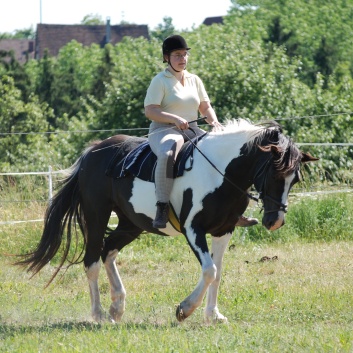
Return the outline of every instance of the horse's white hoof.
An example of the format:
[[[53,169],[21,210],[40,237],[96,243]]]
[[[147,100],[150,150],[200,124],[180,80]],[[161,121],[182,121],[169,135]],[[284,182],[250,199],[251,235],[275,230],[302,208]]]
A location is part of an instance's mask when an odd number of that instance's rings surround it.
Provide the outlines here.
[[[211,324],[227,324],[229,320],[216,309],[215,309],[211,312],[213,313],[205,313],[205,320],[206,324],[210,325]]]

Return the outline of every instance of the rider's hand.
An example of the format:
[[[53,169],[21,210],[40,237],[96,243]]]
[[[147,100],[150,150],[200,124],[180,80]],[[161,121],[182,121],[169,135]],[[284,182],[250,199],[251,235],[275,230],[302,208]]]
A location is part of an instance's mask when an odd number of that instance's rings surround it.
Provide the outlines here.
[[[189,126],[188,121],[180,117],[177,120],[176,118],[175,124],[177,128],[181,130],[185,130],[189,128]]]

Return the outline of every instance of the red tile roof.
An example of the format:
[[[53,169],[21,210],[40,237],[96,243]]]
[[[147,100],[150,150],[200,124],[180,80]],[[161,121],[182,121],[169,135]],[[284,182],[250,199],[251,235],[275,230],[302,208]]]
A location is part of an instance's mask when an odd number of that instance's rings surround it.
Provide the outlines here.
[[[121,41],[124,36],[129,36],[135,38],[142,36],[142,37],[149,38],[148,29],[148,25],[133,25],[129,24],[123,25],[68,25],[43,24],[37,24],[36,43],[36,58],[38,59],[42,58],[46,48],[48,49],[49,55],[56,56],[61,48],[72,40],[74,40],[87,46],[96,43],[103,47],[107,42],[107,28],[109,28],[108,36],[110,36],[110,43],[115,44]]]

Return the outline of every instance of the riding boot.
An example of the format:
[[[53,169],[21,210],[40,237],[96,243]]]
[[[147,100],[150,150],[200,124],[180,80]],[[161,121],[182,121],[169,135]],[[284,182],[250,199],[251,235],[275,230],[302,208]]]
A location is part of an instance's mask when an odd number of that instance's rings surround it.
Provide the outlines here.
[[[257,219],[255,218],[249,218],[244,216],[240,216],[240,217],[235,226],[240,227],[249,227],[255,225],[259,223]]]
[[[161,202],[158,201],[156,205],[157,206],[157,210],[155,219],[153,222],[153,227],[159,229],[166,228],[166,224],[168,221],[169,203],[165,203]]]

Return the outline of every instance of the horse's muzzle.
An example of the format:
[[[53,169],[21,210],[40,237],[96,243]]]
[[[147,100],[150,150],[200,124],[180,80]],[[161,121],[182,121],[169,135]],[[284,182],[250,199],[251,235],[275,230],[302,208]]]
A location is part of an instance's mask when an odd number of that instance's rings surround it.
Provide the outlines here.
[[[276,211],[278,212],[273,212],[265,214],[264,215],[262,219],[262,225],[267,229],[271,231],[277,230],[285,224],[285,213],[282,211]]]

